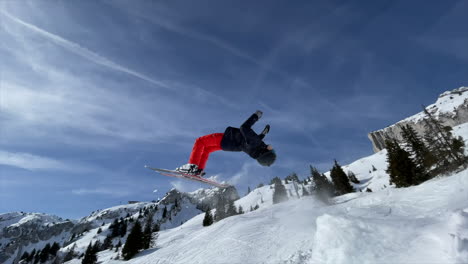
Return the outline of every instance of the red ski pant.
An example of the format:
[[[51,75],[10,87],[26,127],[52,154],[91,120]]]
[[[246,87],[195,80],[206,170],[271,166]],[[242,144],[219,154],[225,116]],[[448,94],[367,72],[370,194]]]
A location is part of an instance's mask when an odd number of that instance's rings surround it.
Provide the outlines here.
[[[208,160],[210,153],[216,151],[222,150],[221,145],[221,141],[224,135],[223,133],[216,133],[208,135],[197,138],[195,142],[190,156],[189,163],[198,165],[199,169],[204,169]]]

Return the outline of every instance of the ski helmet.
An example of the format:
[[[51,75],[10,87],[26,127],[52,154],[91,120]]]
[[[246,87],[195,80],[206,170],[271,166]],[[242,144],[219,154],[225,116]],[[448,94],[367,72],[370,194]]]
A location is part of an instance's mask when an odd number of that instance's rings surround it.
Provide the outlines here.
[[[276,158],[276,154],[274,150],[268,150],[258,157],[257,160],[258,161],[260,165],[265,166],[270,166],[275,162]]]

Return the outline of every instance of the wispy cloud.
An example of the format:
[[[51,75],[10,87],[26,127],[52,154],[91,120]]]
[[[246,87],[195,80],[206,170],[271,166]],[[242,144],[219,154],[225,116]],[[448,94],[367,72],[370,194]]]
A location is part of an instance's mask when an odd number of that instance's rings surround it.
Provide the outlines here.
[[[28,153],[8,152],[0,150],[0,164],[31,170],[72,170],[72,168],[64,162],[51,158],[35,155]]]
[[[161,87],[168,89],[173,89],[168,84],[163,81],[154,79],[143,74],[128,68],[102,56],[74,42],[70,41],[55,34],[49,32],[34,25],[28,23],[12,15],[4,10],[0,10],[0,13],[4,15],[13,21],[49,39],[58,45],[76,54],[93,62],[106,67],[110,69],[122,72],[133,76],[140,79],[144,80]]]
[[[82,195],[80,196],[91,195],[102,195],[116,197],[123,197],[127,196],[131,194],[130,192],[113,188],[82,188],[73,190],[72,189],[72,193],[76,195]]]

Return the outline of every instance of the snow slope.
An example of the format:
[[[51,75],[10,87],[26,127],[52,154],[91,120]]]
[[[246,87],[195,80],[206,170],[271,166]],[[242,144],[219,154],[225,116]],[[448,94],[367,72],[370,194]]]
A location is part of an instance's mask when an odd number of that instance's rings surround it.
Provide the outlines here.
[[[383,191],[371,193],[353,193],[335,198],[336,205],[327,206],[313,197],[294,199],[284,203],[262,207],[258,210],[241,215],[227,218],[208,227],[202,227],[202,213],[178,227],[161,232],[155,249],[143,251],[133,259],[125,263],[145,264],[154,263],[464,263],[468,262],[468,169],[450,177],[435,179],[414,187],[400,189],[388,188]],[[105,263],[122,263],[117,260],[110,260]]]

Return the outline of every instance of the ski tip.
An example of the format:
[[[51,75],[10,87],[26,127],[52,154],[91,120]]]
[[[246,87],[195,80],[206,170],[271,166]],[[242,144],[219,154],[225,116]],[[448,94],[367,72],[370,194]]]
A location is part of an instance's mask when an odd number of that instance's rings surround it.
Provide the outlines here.
[[[148,168],[148,165],[144,165],[144,168]]]

